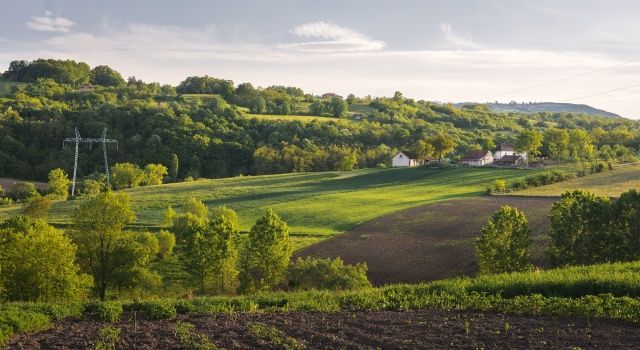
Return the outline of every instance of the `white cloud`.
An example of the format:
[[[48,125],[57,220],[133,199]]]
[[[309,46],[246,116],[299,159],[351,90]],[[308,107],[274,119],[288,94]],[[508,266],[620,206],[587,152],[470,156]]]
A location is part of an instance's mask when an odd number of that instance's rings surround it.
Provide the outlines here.
[[[383,49],[386,43],[368,37],[349,28],[329,23],[322,21],[318,21],[298,26],[291,30],[290,33],[300,38],[310,38],[321,39],[311,41],[281,44],[277,47],[287,49],[306,52],[324,52],[326,53],[345,52],[371,51]]]
[[[454,32],[453,27],[451,23],[441,23],[440,28],[443,36],[447,44],[456,48],[477,49],[482,48],[482,46],[474,43],[470,34],[468,33],[464,36]]]
[[[64,32],[62,33],[70,32],[71,27],[74,25],[74,22],[66,18],[58,16],[54,17],[49,11],[46,11],[44,17],[36,16],[32,16],[28,22],[27,20],[26,26],[31,29],[37,31],[60,32]]]

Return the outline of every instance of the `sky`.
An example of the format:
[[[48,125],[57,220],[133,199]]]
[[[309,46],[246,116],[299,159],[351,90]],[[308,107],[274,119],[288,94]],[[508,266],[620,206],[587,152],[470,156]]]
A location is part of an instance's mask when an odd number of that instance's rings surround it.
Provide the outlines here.
[[[419,0],[353,0],[349,1],[265,0],[111,0],[0,0],[0,71],[15,59],[55,58],[81,60],[92,66],[106,64],[121,72],[125,78],[131,76],[150,82],[177,84],[187,76],[206,75],[232,80],[236,83],[251,82],[255,86],[284,85],[299,86],[307,92],[386,96],[400,90],[406,97],[443,102],[560,102],[583,103],[637,120],[640,115],[640,0],[455,0],[441,1]]]

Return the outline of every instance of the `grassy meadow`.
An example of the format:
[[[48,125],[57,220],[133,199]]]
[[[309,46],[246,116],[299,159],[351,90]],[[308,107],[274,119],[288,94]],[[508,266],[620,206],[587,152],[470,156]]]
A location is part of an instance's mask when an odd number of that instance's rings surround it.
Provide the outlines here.
[[[137,225],[157,227],[162,224],[164,209],[169,205],[178,210],[186,198],[194,197],[203,201],[210,207],[225,205],[237,211],[241,219],[241,230],[247,230],[266,208],[272,208],[288,222],[297,247],[306,246],[326,237],[343,232],[364,221],[403,209],[454,198],[479,196],[485,193],[485,186],[499,178],[511,180],[526,176],[539,170],[529,170],[486,168],[454,168],[446,169],[424,168],[407,168],[403,169],[365,169],[348,172],[338,172],[306,173],[211,179],[155,186],[141,187],[125,190],[131,196],[133,207],[137,214]],[[57,224],[68,224],[74,209],[82,199],[55,203],[50,213],[49,222]],[[21,212],[20,205],[0,207],[0,221]]]
[[[297,115],[280,115],[258,114],[247,114],[247,117],[251,118],[255,118],[263,120],[271,120],[292,121],[296,121],[308,122],[315,121],[328,122],[333,121],[346,120],[344,119],[331,117],[319,116]]]
[[[618,167],[611,171],[591,175],[549,185],[532,188],[512,193],[515,195],[532,196],[559,196],[567,190],[585,190],[590,191],[598,195],[613,197],[617,197],[622,193],[631,189],[635,189],[640,190],[640,163],[635,165],[623,166]]]

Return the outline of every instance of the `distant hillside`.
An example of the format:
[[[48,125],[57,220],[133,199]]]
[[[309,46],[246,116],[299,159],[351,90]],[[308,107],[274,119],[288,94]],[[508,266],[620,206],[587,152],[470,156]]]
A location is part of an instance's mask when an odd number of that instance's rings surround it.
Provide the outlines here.
[[[488,103],[487,105],[492,112],[500,113],[503,112],[528,113],[551,112],[578,113],[594,116],[602,116],[612,118],[621,118],[621,116],[613,113],[582,104],[561,103],[547,102],[543,102],[541,103],[513,103],[509,104],[497,103]]]

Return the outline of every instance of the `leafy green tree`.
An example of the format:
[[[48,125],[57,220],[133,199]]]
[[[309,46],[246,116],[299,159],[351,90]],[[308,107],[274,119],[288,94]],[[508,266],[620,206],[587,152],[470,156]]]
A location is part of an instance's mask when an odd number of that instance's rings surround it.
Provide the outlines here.
[[[36,219],[45,219],[48,215],[50,209],[53,203],[50,198],[44,197],[40,197],[32,199],[28,202],[23,211],[24,215],[31,218]]]
[[[40,197],[40,194],[34,184],[29,182],[17,182],[12,185],[7,191],[7,195],[16,201],[29,201],[34,199]]]
[[[540,154],[540,148],[542,147],[543,135],[539,132],[535,130],[525,130],[520,133],[517,140],[516,145],[516,149],[520,152],[526,152],[532,159]]]
[[[62,169],[58,168],[53,170],[49,173],[48,180],[48,191],[49,195],[56,199],[67,200],[69,193],[69,187],[71,183],[66,173]]]
[[[209,214],[208,207],[201,201],[193,197],[191,197],[186,199],[183,205],[181,210],[184,215],[189,213],[194,215],[197,217],[205,219],[207,218]]]
[[[592,193],[577,190],[564,192],[560,200],[553,205],[550,211],[551,230],[550,235],[552,241],[548,252],[552,263],[555,266],[591,264],[609,261],[616,261],[621,251],[623,241],[618,232],[611,227],[612,213],[611,203],[608,198],[597,196]]]
[[[545,134],[545,142],[548,155],[552,159],[558,161],[567,159],[569,156],[569,135],[567,131],[562,129],[548,129]]]
[[[158,256],[162,259],[168,256],[172,255],[174,248],[176,244],[176,239],[175,235],[170,232],[166,230],[161,230],[156,234],[159,248]]]
[[[517,209],[506,206],[502,206],[500,210],[496,211],[486,225],[482,230],[482,235],[476,239],[476,254],[481,273],[486,274],[510,272],[523,271],[531,267],[529,250],[530,246],[530,232],[525,215]]]
[[[179,161],[178,157],[174,152],[171,156],[171,158],[169,170],[169,174],[171,178],[171,180],[175,182],[176,181],[178,180],[179,168]]]
[[[325,106],[322,101],[318,100],[316,100],[309,106],[311,115],[318,116],[322,116],[325,112]]]
[[[348,111],[348,106],[347,102],[340,97],[336,96],[332,97],[327,107],[328,110],[331,115],[335,117],[341,117],[345,115]]]
[[[97,180],[93,179],[85,179],[82,181],[82,185],[80,191],[80,195],[84,197],[87,196],[93,196],[97,195],[102,192],[102,191],[105,186],[105,184]]]
[[[236,268],[238,253],[235,244],[236,237],[238,233],[237,229],[230,220],[224,217],[219,217],[211,220],[205,228],[194,232],[189,236],[185,257],[185,265],[201,292],[212,291],[216,293],[222,293],[235,291],[238,272]]]
[[[29,219],[25,217],[15,217],[0,224],[0,299],[16,301],[53,302],[67,302],[80,301],[87,296],[93,284],[91,276],[81,273],[80,268],[76,263],[76,246],[60,231],[48,225],[43,221]]]
[[[577,160],[587,159],[591,159],[595,156],[595,151],[592,139],[590,135],[584,130],[580,129],[574,129],[569,132],[569,140],[568,149],[570,157]]]
[[[174,225],[174,221],[177,216],[177,214],[174,209],[170,206],[165,209],[165,210],[163,214],[163,227],[168,228],[168,227],[172,227]]]
[[[456,145],[454,141],[448,134],[441,133],[436,136],[430,139],[429,138],[429,143],[435,148],[433,153],[436,158],[441,159],[443,158],[450,152],[454,149]]]
[[[138,187],[143,180],[145,175],[142,169],[140,169],[137,165],[129,163],[116,163],[111,169],[111,183],[115,189],[123,189],[127,188]]]
[[[148,263],[155,259],[159,254],[160,250],[159,241],[156,235],[152,233],[148,232],[141,232],[134,235],[134,239],[144,248],[145,252],[145,263]]]
[[[91,71],[91,83],[96,85],[107,86],[114,86],[116,87],[125,85],[125,82],[120,73],[105,65],[95,66]]]
[[[613,243],[622,243],[619,252],[619,260],[635,261],[640,259],[640,193],[635,188],[621,194],[618,200],[614,202],[613,207],[616,229],[620,234],[618,242],[610,242]]]
[[[164,177],[168,174],[167,169],[168,168],[161,164],[147,164],[144,169],[144,173],[143,177],[142,184],[147,185],[162,185]]]
[[[232,223],[234,227],[239,228],[240,224],[239,218],[236,212],[232,209],[226,206],[220,206],[213,208],[210,215],[212,219],[224,218],[228,220]]]
[[[248,239],[241,257],[241,269],[240,276],[241,288],[246,291],[255,290],[266,290],[271,288],[282,282],[286,275],[287,268],[290,262],[292,250],[288,232],[288,225],[279,216],[270,209],[251,228]]]
[[[104,301],[108,289],[113,286],[123,286],[128,278],[133,278],[136,272],[143,268],[145,256],[145,249],[137,242],[132,235],[123,231],[125,225],[135,220],[135,214],[131,208],[129,197],[126,193],[120,193],[106,192],[85,200],[74,213],[71,235],[74,242],[78,247],[78,260],[84,271],[92,275],[94,279],[96,293],[100,299]]]
[[[428,142],[424,140],[419,140],[417,143],[415,151],[418,158],[423,159],[433,156],[435,152],[435,147],[431,144]]]

